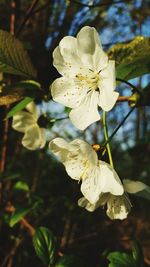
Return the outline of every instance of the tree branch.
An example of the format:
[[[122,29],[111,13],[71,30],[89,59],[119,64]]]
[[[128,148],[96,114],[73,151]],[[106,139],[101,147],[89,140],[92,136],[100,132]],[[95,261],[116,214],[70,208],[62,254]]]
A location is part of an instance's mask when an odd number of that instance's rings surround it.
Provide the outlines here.
[[[26,23],[32,14],[34,9],[35,9],[36,5],[38,4],[39,0],[34,0],[31,5],[26,12],[25,16],[21,24],[17,30],[16,32],[16,36],[18,36],[20,34],[24,27]]]

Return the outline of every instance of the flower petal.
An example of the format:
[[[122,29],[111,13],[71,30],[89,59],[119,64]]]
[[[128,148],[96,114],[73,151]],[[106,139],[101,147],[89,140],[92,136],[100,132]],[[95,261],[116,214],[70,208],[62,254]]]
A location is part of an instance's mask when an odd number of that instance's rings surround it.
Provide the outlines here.
[[[115,75],[115,62],[111,60],[109,63],[108,67],[103,70],[100,74],[99,88],[100,90],[99,102],[99,106],[105,111],[108,111],[112,109],[116,102],[119,95],[119,93],[118,92],[114,92],[116,86]]]
[[[81,187],[81,191],[84,196],[91,204],[95,204],[99,199],[100,195],[102,192],[103,186],[102,179],[99,167],[97,166],[93,167],[89,167],[85,173],[83,174]]]
[[[52,96],[55,101],[63,104],[68,107],[73,108],[74,108],[78,107],[86,95],[86,90],[80,90],[78,89],[76,84],[74,83],[72,79],[68,79],[64,77],[60,78],[59,78],[54,81],[51,86],[51,92]]]
[[[123,182],[125,191],[132,194],[132,193],[134,194],[140,191],[142,191],[148,188],[148,186],[142,182],[138,181],[132,181],[128,179],[124,179]]]
[[[66,39],[66,37],[62,39],[59,46],[56,47],[53,53],[53,64],[60,74],[68,77],[69,76],[74,77],[76,74],[80,72],[80,69],[82,65],[80,59],[78,59],[77,55],[77,51],[70,51],[71,45],[68,48],[68,44],[75,43],[72,40],[73,37]],[[64,54],[64,50],[66,51]],[[67,43],[65,42],[68,41]],[[66,43],[66,48],[65,46]],[[60,53],[62,52],[62,54]],[[61,49],[61,52],[60,51]]]
[[[114,169],[107,163],[103,161],[99,161],[99,165],[101,178],[102,182],[102,192],[105,193],[109,192],[114,195],[122,195],[124,191],[123,186],[119,177]]]
[[[128,197],[124,194],[123,196],[116,196],[110,195],[109,199],[107,201],[107,212],[106,212],[109,218],[113,220],[115,219],[119,219],[121,220],[125,219],[130,211],[132,206]]]
[[[25,134],[22,140],[22,145],[28,149],[31,150],[35,150],[39,148],[43,148],[46,142],[45,131],[45,129],[43,128],[38,128],[40,127],[36,124],[35,124],[31,126],[30,126],[25,133]]]
[[[86,66],[94,71],[98,72],[107,66],[108,62],[108,57],[104,51],[103,52],[99,36],[97,32],[93,27],[86,26],[82,28],[77,35],[77,38],[78,52],[84,65],[85,66]]]
[[[36,119],[33,115],[28,112],[24,111],[21,111],[19,112],[15,115],[13,117],[12,124],[12,128],[20,132],[24,132],[23,133],[27,130],[27,128],[36,123]]]
[[[33,102],[29,103],[26,107],[26,110],[30,112],[35,118],[36,119],[38,119],[38,114],[36,104]]]
[[[55,138],[57,139],[52,140],[49,145],[50,150],[56,155],[57,155],[64,165],[69,176],[74,179],[79,180],[80,180],[87,167],[87,166],[88,161],[90,165],[92,164],[96,164],[97,162],[97,155],[96,153],[89,144],[83,141],[84,140],[77,139],[69,143],[67,143],[64,139],[60,138]]]
[[[78,129],[83,130],[88,127],[92,123],[97,121],[100,120],[100,116],[98,112],[98,92],[94,91],[90,91],[92,92],[89,92],[85,99],[82,102],[80,106],[72,110],[71,111],[69,115],[70,118],[72,122]]]
[[[66,161],[68,153],[69,153],[70,146],[69,143],[62,138],[56,138],[52,140],[49,144],[49,148],[59,159],[63,164]]]
[[[92,212],[96,210],[99,206],[97,206],[97,203],[93,204],[92,204],[84,197],[83,197],[79,199],[78,202],[78,206],[82,207],[83,208],[84,208],[90,212]]]

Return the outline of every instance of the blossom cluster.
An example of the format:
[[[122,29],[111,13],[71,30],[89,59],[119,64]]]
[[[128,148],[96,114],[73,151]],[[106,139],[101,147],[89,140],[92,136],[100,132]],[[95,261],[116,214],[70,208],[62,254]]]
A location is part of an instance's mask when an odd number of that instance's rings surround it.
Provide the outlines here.
[[[77,37],[67,36],[63,38],[53,52],[53,64],[58,71],[62,76],[54,81],[50,87],[53,100],[62,104],[70,108],[69,118],[74,125],[79,129],[83,131],[90,125],[100,119],[99,108],[105,111],[110,111],[116,103],[119,94],[115,90],[116,86],[115,69],[115,60],[109,60],[107,54],[103,51],[99,36],[95,28],[87,26],[81,29],[77,35]],[[124,179],[123,183],[114,169],[110,164],[98,159],[97,153],[94,148],[83,140],[77,139],[69,143],[61,138],[54,138],[49,144],[50,149],[59,159],[65,167],[67,174],[73,179],[81,183],[81,192],[83,196],[78,201],[78,205],[91,212],[101,206],[107,205],[107,214],[110,219],[125,219],[130,211],[132,205],[129,199],[128,193],[136,193],[145,189],[147,186],[141,182]],[[17,131],[24,133],[22,144],[28,149],[33,150],[44,147],[46,143],[46,129],[41,126],[39,122],[40,114],[38,114],[36,105],[32,102],[27,106],[25,111],[21,111],[14,115],[12,126]]]

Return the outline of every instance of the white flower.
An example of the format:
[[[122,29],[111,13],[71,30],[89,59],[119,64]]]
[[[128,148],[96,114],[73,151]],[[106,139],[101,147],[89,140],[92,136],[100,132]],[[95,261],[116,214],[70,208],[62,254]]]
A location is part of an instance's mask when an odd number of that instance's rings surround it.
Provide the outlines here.
[[[58,156],[60,160],[64,165],[69,176],[74,179],[82,182],[81,185],[81,191],[85,198],[93,204],[97,202],[99,198],[101,193],[105,193],[109,192],[114,195],[122,195],[124,191],[122,184],[116,172],[112,169],[110,165],[103,161],[98,160],[97,154],[90,145],[82,140],[77,139],[69,143],[64,140],[65,139],[60,138],[56,138],[50,142],[49,147],[52,152],[57,156]]]
[[[131,209],[132,206],[127,193],[131,193],[131,194],[139,192],[147,188],[147,185],[139,181],[133,181],[126,179],[124,179],[123,182],[125,192],[124,194],[120,196],[116,196],[109,193],[103,194],[101,194],[97,202],[93,204],[89,202],[90,201],[83,197],[78,200],[78,204],[80,207],[84,207],[87,210],[91,212],[92,212],[99,207],[104,205],[107,204],[107,210],[106,212],[109,218],[113,220],[114,219],[118,219],[122,220],[126,218]]]
[[[116,86],[115,77],[115,61],[109,60],[107,55],[102,49],[101,43],[97,32],[94,27],[84,26],[79,32],[76,37],[68,36],[64,37],[54,51],[53,56],[54,60],[53,64],[58,71],[63,77],[57,79],[52,83],[51,88],[52,97],[55,101],[63,104],[72,109],[69,116],[73,124],[79,129],[83,130],[91,124],[99,120],[100,116],[98,110],[98,106],[102,108],[105,112],[111,110],[117,99],[119,94],[114,91]]]
[[[43,148],[46,142],[45,130],[44,128],[40,128],[37,122],[39,117],[36,106],[34,103],[35,102],[32,102],[26,106],[26,111],[19,111],[18,113],[13,116],[12,127],[16,130],[25,134],[22,140],[22,145],[28,149],[30,150],[34,150],[39,148]]]

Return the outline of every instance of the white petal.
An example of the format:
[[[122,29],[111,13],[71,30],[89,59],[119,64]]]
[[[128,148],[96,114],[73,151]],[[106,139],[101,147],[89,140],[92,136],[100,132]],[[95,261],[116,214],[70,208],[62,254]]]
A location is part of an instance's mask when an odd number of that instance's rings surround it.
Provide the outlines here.
[[[83,197],[79,199],[78,202],[78,206],[82,207],[83,208],[84,208],[90,212],[92,212],[96,210],[99,206],[98,207],[96,202],[96,204],[92,204],[85,198]]]
[[[124,179],[123,182],[125,191],[129,193],[133,193],[133,194],[138,192],[141,191],[146,190],[144,189],[148,188],[148,186],[142,182],[138,181],[132,181],[128,179]]]
[[[89,144],[83,141],[84,140],[77,139],[69,143],[67,143],[64,139],[60,138],[55,138],[57,139],[52,140],[49,145],[50,150],[56,155],[57,155],[64,165],[69,176],[74,179],[79,180],[80,180],[89,165],[98,163],[97,162],[97,155],[96,153]]]
[[[66,161],[68,153],[69,153],[70,146],[68,142],[67,142],[62,138],[56,138],[52,140],[49,144],[49,148],[59,159],[63,164]]]
[[[94,150],[91,145],[90,145],[86,142],[80,139],[75,139],[75,140],[70,143],[70,144],[74,146],[73,151],[78,151],[78,153],[82,154],[82,157],[87,160],[90,161],[91,164],[96,165],[97,165],[98,159],[97,154]]]
[[[109,111],[113,108],[118,98],[119,94],[118,92],[110,92],[107,90],[103,90],[105,89],[101,90],[99,100],[99,105],[103,110],[108,112]]]
[[[51,86],[51,92],[52,96],[55,101],[63,104],[68,107],[73,108],[74,108],[78,107],[86,95],[86,90],[79,90],[73,80],[74,79],[68,79],[64,77],[63,78],[59,78],[54,81]]]
[[[110,195],[110,196],[107,202],[107,214],[110,219],[115,220],[113,219],[118,219],[122,220],[126,218],[127,218],[127,216],[130,211],[132,206],[128,197],[124,194],[123,196],[116,196]]]
[[[101,174],[99,169],[100,168],[96,166],[94,167],[89,167],[85,173],[84,174],[82,181],[81,187],[81,191],[84,196],[91,204],[95,204],[99,199],[100,195],[102,192],[103,187]]]
[[[97,32],[94,27],[84,26],[77,35],[77,39],[78,49],[79,54],[84,65],[93,70],[97,72],[98,72],[107,66],[108,62],[108,57],[104,52],[101,45],[99,36]]]
[[[66,40],[66,36],[63,42],[61,42],[59,46],[56,47],[53,53],[53,64],[58,71],[61,75],[73,77],[78,73],[80,72],[81,63],[79,59],[78,61],[76,60],[75,62],[75,57],[77,60],[77,56],[76,53],[78,53],[74,51],[74,53],[70,51],[70,47],[68,47],[68,43],[70,43],[70,37],[69,38],[67,45],[65,49],[67,50],[66,54],[64,53],[63,52],[63,47],[62,49],[61,46],[64,47],[64,42]],[[68,51],[69,49],[69,53],[70,57],[68,58]],[[61,47],[62,54],[61,55],[60,49]],[[73,42],[71,41],[71,44]],[[72,37],[71,38],[72,41]]]
[[[24,132],[23,133],[27,130],[27,128],[36,123],[36,119],[33,115],[28,112],[24,111],[21,111],[19,112],[15,115],[13,117],[12,124],[12,128],[20,132]]]
[[[82,103],[79,107],[74,109],[70,112],[69,116],[72,122],[78,129],[83,130],[88,127],[92,123],[97,121],[100,120],[100,116],[98,112],[98,92],[92,91],[88,93],[88,94]]]
[[[119,94],[118,92],[114,92],[116,86],[115,77],[115,65],[114,61],[109,61],[109,64],[107,68],[100,73],[100,77],[99,86],[100,92],[99,101],[99,105],[104,111],[108,111],[112,109],[116,102],[118,98]]]
[[[64,65],[68,66],[70,69],[70,73],[74,74],[78,72],[80,72],[80,67],[82,67],[82,65],[79,55],[78,57],[77,43],[77,39],[74,37],[70,36],[66,36],[60,41],[59,45],[60,53],[62,56],[64,63]],[[54,58],[54,66],[57,58],[56,56],[55,58],[55,53],[53,54]],[[66,74],[67,76],[67,73]]]
[[[105,193],[109,192],[114,195],[122,195],[124,191],[123,186],[119,177],[114,169],[107,163],[103,161],[98,161],[100,162],[99,164],[100,172],[102,183],[103,189],[102,187],[102,192]]]
[[[36,120],[38,118],[38,114],[36,104],[33,102],[29,103],[26,107],[26,110],[30,112],[35,118]]]
[[[45,129],[41,128],[36,124],[33,125],[26,130],[28,131],[26,131],[24,136],[22,140],[22,145],[28,149],[31,150],[35,150],[39,148],[43,148],[46,142],[45,131]]]

